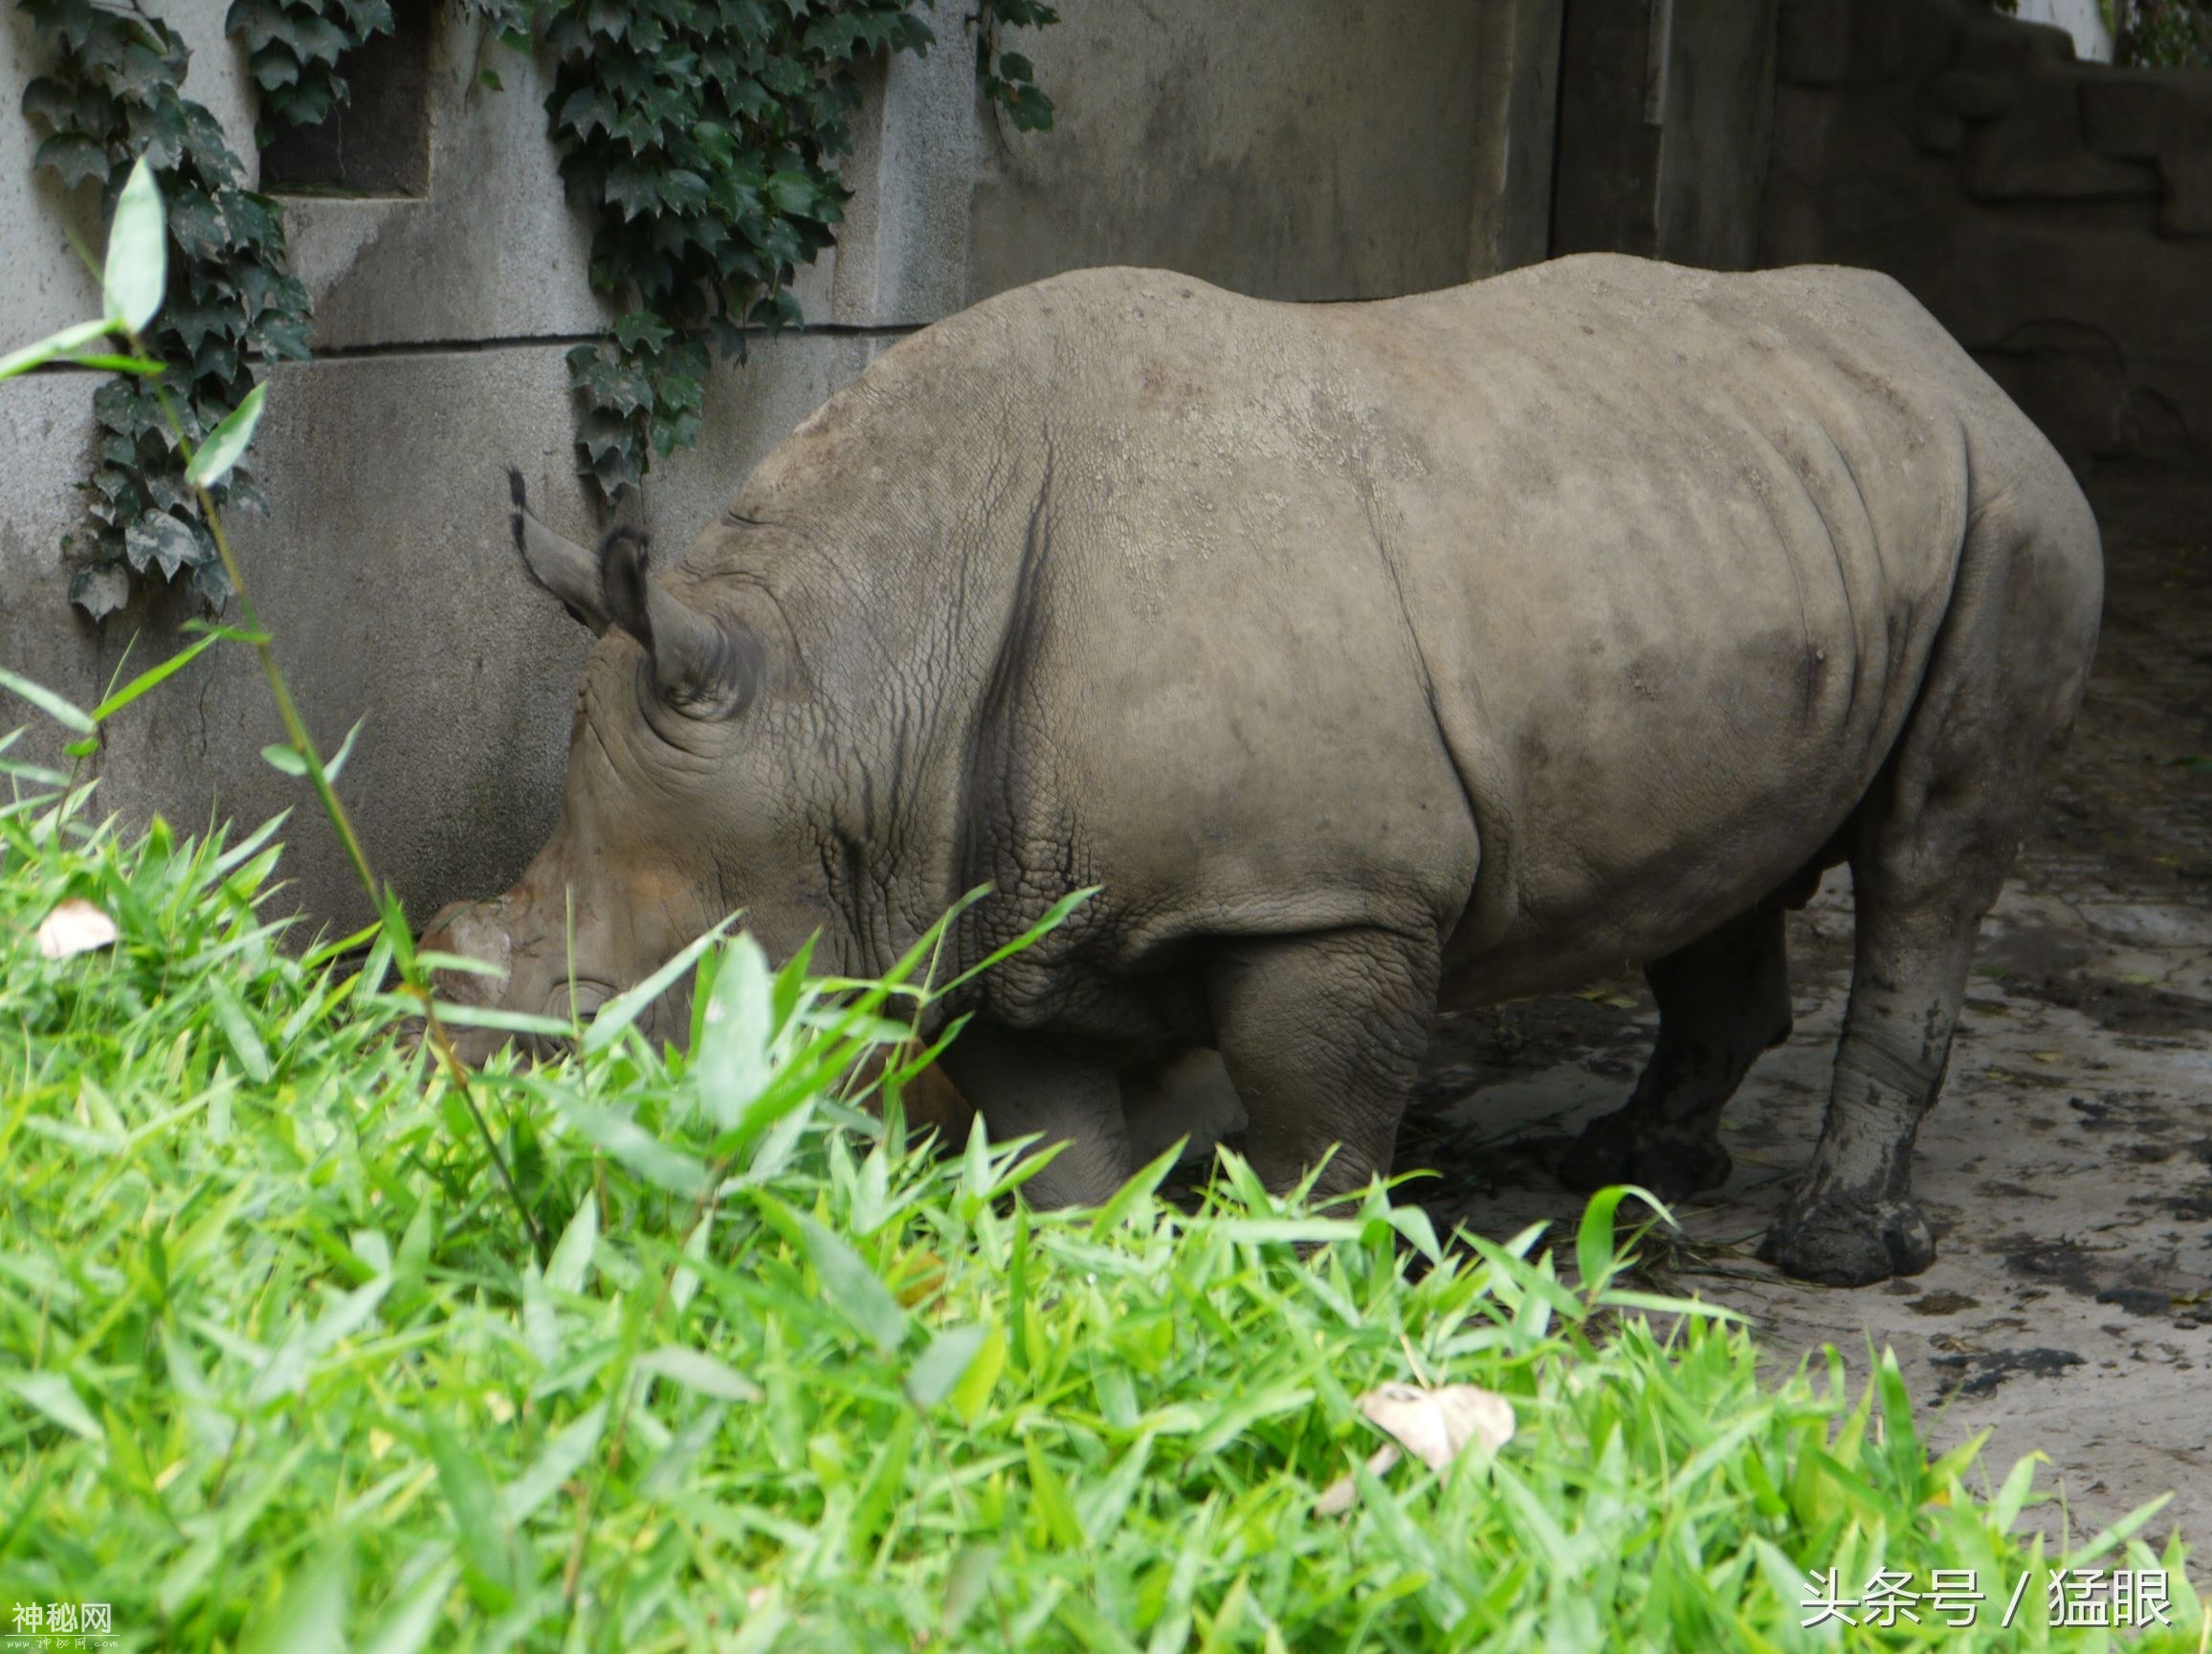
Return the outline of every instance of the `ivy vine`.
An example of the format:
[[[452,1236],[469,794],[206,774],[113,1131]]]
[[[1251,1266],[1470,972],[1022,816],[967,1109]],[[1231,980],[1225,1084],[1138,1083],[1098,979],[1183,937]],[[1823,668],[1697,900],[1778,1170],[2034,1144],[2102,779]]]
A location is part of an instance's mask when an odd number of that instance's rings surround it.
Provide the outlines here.
[[[184,477],[184,458],[158,400],[165,395],[195,443],[240,404],[254,385],[250,360],[303,359],[307,355],[308,296],[290,269],[277,204],[244,187],[242,167],[210,111],[181,94],[189,54],[173,29],[144,13],[114,11],[84,0],[20,0],[52,70],[28,83],[22,109],[44,133],[33,163],[67,187],[98,182],[107,216],[137,156],[144,152],[159,176],[171,245],[166,298],[145,342],[156,357],[171,364],[158,379],[112,379],[94,393],[97,466],[85,484],[89,526],[64,543],[73,566],[70,597],[95,620],[122,606],[134,574],[155,582],[186,584],[212,606],[226,603],[230,591],[211,538]],[[240,465],[214,494],[219,505],[264,503],[251,471]]]
[[[589,281],[625,312],[606,336],[567,354],[572,387],[579,393],[578,469],[609,506],[638,488],[653,456],[695,442],[712,354],[742,361],[747,325],[774,331],[802,320],[788,285],[832,240],[848,198],[835,165],[853,145],[849,118],[860,99],[856,65],[877,53],[927,52],[935,35],[904,0],[557,0],[538,12],[538,31],[558,60],[547,106],[567,191],[596,212]],[[982,89],[1022,129],[1049,128],[1052,112],[1027,57],[984,47]],[[984,25],[1045,26],[1057,14],[1036,0],[983,0]],[[516,34],[524,15],[516,0],[507,0],[495,24]]]
[[[876,54],[929,51],[934,31],[897,0],[461,0],[512,48],[542,41],[557,62],[546,108],[566,190],[597,214],[589,282],[625,311],[602,340],[573,348],[566,361],[579,400],[578,468],[609,506],[639,487],[653,457],[694,443],[713,357],[743,360],[748,326],[776,330],[802,320],[789,284],[832,240],[849,194],[835,168],[852,148],[858,64]],[[44,134],[33,162],[68,188],[98,182],[107,211],[142,151],[158,171],[172,246],[166,300],[146,344],[171,366],[157,380],[113,380],[94,393],[98,464],[85,484],[89,526],[70,539],[73,600],[96,620],[125,605],[133,580],[183,584],[219,608],[229,588],[158,399],[166,395],[195,442],[254,388],[253,363],[307,358],[308,296],[290,269],[277,204],[243,186],[245,168],[209,110],[182,95],[189,55],[177,33],[153,16],[84,0],[18,0],[52,68],[27,88],[22,108]],[[346,55],[395,26],[389,0],[232,0],[224,26],[242,42],[261,103],[263,143],[276,125],[312,126],[344,103]],[[1049,129],[1053,112],[1026,55],[996,49],[995,29],[1049,26],[1058,15],[1043,0],[980,0],[980,89],[1020,131]],[[265,503],[250,469],[239,465],[217,495],[217,505]]]
[[[255,136],[265,145],[277,123],[310,127],[324,120],[346,101],[347,88],[339,71],[342,58],[377,34],[393,33],[395,21],[387,0],[232,0],[225,18],[225,33],[246,45],[249,70],[259,92],[262,120]]]

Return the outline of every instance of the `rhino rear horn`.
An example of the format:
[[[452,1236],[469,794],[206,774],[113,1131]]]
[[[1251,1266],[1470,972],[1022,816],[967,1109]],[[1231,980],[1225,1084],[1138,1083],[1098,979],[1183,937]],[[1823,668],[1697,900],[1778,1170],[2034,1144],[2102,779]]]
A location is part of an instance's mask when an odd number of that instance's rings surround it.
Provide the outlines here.
[[[676,709],[698,717],[735,717],[750,703],[761,675],[761,645],[742,624],[719,619],[693,606],[649,577],[650,540],[641,531],[617,527],[603,540],[599,563],[602,605],[611,623],[635,638],[651,654],[656,688],[662,699]]]
[[[610,617],[603,603],[599,564],[587,550],[546,528],[527,509],[523,478],[519,468],[507,468],[511,501],[510,527],[513,541],[534,582],[562,601],[574,618],[599,635],[607,629]]]

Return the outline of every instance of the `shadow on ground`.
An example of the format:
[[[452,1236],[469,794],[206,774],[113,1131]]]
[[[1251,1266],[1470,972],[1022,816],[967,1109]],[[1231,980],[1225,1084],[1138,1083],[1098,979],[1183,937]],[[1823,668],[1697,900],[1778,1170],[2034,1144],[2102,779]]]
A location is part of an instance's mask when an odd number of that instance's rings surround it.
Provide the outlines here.
[[[1723,1124],[1736,1168],[1728,1184],[1681,1212],[1692,1246],[1670,1248],[1670,1284],[1749,1312],[1778,1363],[1832,1341],[1861,1369],[1868,1339],[1895,1349],[1939,1448],[1989,1427],[1993,1481],[2023,1452],[2046,1451],[2075,1524],[2097,1524],[2170,1489],[2177,1499],[2153,1527],[2212,1534],[2212,490],[2193,499],[2116,497],[2102,503],[2108,560],[2107,623],[2087,706],[2035,827],[1983,935],[1944,1095],[1919,1137],[1914,1181],[1938,1233],[1939,1260],[1921,1277],[1856,1290],[1789,1283],[1752,1257],[1757,1241],[1816,1140],[1848,978],[1851,921],[1847,875],[1839,869],[1790,931],[1797,1033],[1755,1068]],[[1639,980],[1444,1020],[1400,1143],[1398,1169],[1434,1168],[1441,1177],[1407,1188],[1440,1222],[1501,1236],[1538,1217],[1573,1222],[1582,1202],[1551,1178],[1551,1160],[1586,1120],[1623,1101],[1648,1049],[1657,1016]]]

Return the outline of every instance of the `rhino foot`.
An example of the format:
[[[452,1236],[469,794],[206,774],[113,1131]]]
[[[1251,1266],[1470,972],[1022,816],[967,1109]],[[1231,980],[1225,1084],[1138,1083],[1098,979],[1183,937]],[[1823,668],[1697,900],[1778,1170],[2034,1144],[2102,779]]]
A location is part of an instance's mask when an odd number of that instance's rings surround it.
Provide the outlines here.
[[[1665,1201],[1674,1202],[1724,1183],[1732,1172],[1732,1158],[1714,1134],[1692,1131],[1648,1135],[1638,1132],[1627,1108],[1591,1121],[1557,1163],[1556,1174],[1568,1188],[1586,1194],[1610,1185],[1634,1183]]]
[[[1832,1195],[1803,1207],[1794,1200],[1778,1218],[1760,1245],[1758,1256],[1795,1278],[1830,1286],[1856,1287],[1923,1272],[1936,1257],[1933,1236],[1920,1206],[1909,1197],[1867,1202],[1839,1200]]]

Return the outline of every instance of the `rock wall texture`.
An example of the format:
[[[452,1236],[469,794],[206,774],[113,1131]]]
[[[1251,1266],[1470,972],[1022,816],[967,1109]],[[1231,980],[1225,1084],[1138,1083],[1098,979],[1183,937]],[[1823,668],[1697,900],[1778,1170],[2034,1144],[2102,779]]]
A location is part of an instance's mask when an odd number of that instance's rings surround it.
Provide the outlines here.
[[[1759,263],[1857,263],[1890,272],[1926,303],[2025,408],[2090,485],[2212,475],[2212,72],[2124,70],[2078,62],[2065,32],[2010,20],[1956,0],[1783,0],[1778,41],[1778,86]]]
[[[700,444],[654,467],[640,515],[662,541],[688,540],[783,434],[897,338],[1002,287],[1086,263],[1161,262],[1250,292],[1303,300],[1388,294],[1460,281],[1545,254],[1559,0],[1081,0],[1059,26],[1022,40],[1061,114],[1055,132],[1017,134],[981,104],[962,8],[935,8],[936,50],[875,66],[864,89],[840,245],[800,278],[806,329],[763,340],[710,386]],[[428,87],[412,86],[408,114],[361,108],[361,120],[427,119],[429,187],[411,195],[282,196],[294,262],[316,305],[316,361],[276,372],[255,453],[272,514],[233,519],[234,540],[305,714],[326,750],[366,718],[342,784],[374,862],[417,914],[508,884],[554,822],[585,634],[527,581],[505,541],[504,463],[520,465],[548,521],[584,540],[600,527],[569,470],[573,413],[561,357],[607,320],[586,282],[590,226],[564,202],[544,123],[545,67],[495,51],[505,91],[479,86],[480,27],[450,3],[423,8]],[[155,595],[94,627],[69,606],[61,542],[80,513],[73,484],[89,471],[95,373],[53,369],[0,386],[11,460],[0,472],[0,662],[90,706],[110,681],[175,652],[195,605]],[[189,831],[224,816],[254,824],[288,806],[292,893],[315,920],[352,926],[366,908],[308,793],[257,756],[280,733],[251,658],[217,649],[114,722],[96,763],[103,806],[137,819],[158,810]],[[31,171],[33,136],[9,98],[0,111],[0,350],[97,312],[97,288],[69,247],[102,241],[91,188],[63,193]],[[254,162],[253,92],[219,0],[158,0],[195,52],[186,94],[211,107],[249,165]],[[42,68],[23,15],[11,5],[0,22],[0,86],[18,88]],[[1,691],[0,730],[29,723],[33,755],[53,760],[60,736]]]

